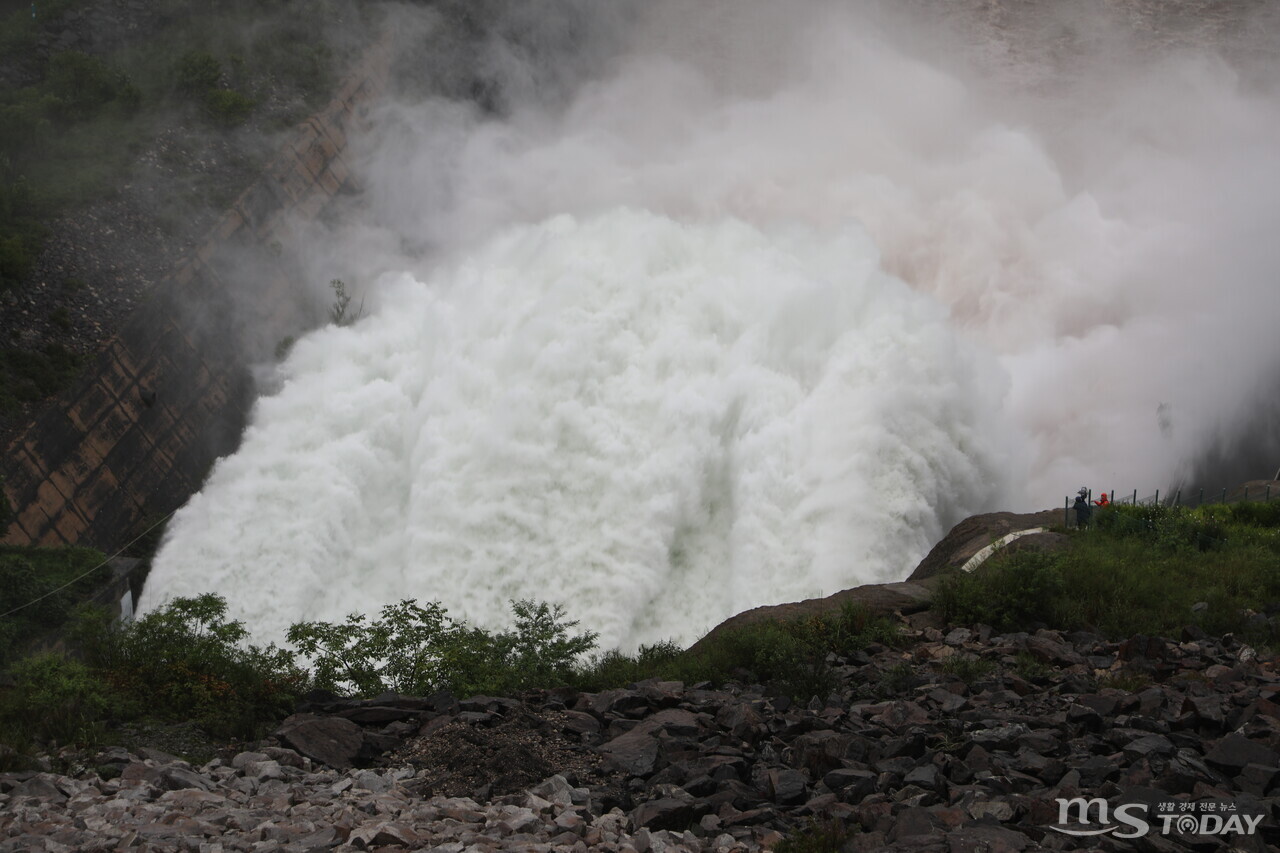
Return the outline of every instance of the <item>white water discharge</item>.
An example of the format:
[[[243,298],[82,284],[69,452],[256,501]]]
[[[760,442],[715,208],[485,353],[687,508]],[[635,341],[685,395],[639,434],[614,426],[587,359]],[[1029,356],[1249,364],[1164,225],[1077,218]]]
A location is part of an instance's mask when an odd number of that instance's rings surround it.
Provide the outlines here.
[[[509,101],[501,119],[444,99],[386,105],[364,145],[368,207],[314,244],[318,281],[340,274],[358,283],[369,315],[350,328],[324,328],[299,342],[256,409],[239,453],[218,463],[204,488],[175,518],[140,604],[145,612],[170,597],[217,590],[260,639],[279,639],[291,621],[366,612],[400,598],[434,599],[479,624],[502,625],[513,597],[560,602],[608,647],[695,637],[739,610],[905,576],[949,525],[974,511],[1050,508],[1084,482],[1098,489],[1159,487],[1213,431],[1243,410],[1260,377],[1279,361],[1276,221],[1280,221],[1280,112],[1274,87],[1201,50],[1145,54],[1141,65],[1116,66],[1102,37],[1066,68],[1019,59],[971,27],[948,30],[855,3],[650,3],[615,22],[593,5],[539,1],[536,22],[574,44],[573,63],[495,36],[483,61]]]

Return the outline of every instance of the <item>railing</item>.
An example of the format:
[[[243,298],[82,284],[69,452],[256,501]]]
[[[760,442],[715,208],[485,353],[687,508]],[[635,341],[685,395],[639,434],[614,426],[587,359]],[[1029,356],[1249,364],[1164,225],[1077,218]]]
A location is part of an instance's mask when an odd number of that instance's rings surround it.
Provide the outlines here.
[[[1249,486],[1244,486],[1239,496],[1233,492],[1229,501],[1227,488],[1222,489],[1216,503],[1246,502],[1250,500],[1269,502],[1274,497],[1280,500],[1280,488],[1273,489],[1269,482],[1265,487],[1255,490],[1252,496]],[[1153,495],[1139,500],[1136,488],[1132,494],[1117,500],[1115,490],[1103,493],[1110,496],[1109,504],[1138,505],[1161,505],[1160,491],[1157,489]],[[1164,503],[1170,506],[1182,506],[1183,488],[1176,488],[1172,496],[1166,495]],[[1073,499],[1070,495],[1064,498],[1064,520],[1069,527]],[[1201,506],[1205,501],[1205,491],[1202,487],[1196,493],[1194,504],[1188,502],[1188,506]],[[1097,506],[1092,500],[1092,491],[1089,489],[1087,499],[1091,509]],[[1214,493],[1210,492],[1210,500],[1213,501]],[[1280,472],[1277,472],[1276,480],[1280,480]]]

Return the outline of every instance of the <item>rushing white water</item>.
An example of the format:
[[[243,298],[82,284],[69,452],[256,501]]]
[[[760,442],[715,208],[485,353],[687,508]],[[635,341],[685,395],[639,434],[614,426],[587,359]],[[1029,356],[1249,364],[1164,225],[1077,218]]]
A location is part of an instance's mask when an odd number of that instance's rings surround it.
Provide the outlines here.
[[[329,328],[300,342],[287,362],[282,391],[262,401],[239,453],[218,465],[204,490],[183,510],[151,584],[175,595],[222,589],[261,635],[275,638],[299,615],[373,611],[390,597],[434,599],[487,625],[502,622],[510,598],[563,602],[610,646],[685,638],[748,606],[831,592],[853,581],[898,577],[940,533],[938,517],[972,510],[990,500],[994,486],[983,474],[1001,468],[993,417],[1003,389],[990,386],[991,366],[954,338],[944,309],[878,270],[875,248],[856,226],[825,235],[797,229],[768,235],[737,221],[692,226],[643,212],[618,210],[581,222],[568,217],[510,231],[428,282],[396,280],[382,310],[351,328]]]
[[[439,599],[458,616],[501,625],[512,597],[561,602],[608,646],[691,638],[742,609],[904,576],[948,525],[975,511],[1050,507],[1080,486],[1156,489],[1223,422],[1245,408],[1259,376],[1280,360],[1276,336],[1278,242],[1265,233],[1280,216],[1280,113],[1273,88],[1249,86],[1221,59],[1195,51],[1120,70],[1106,51],[1075,64],[1071,80],[1026,60],[973,69],[970,54],[856,3],[652,2],[620,32],[585,25],[608,4],[569,8],[568,40],[609,46],[548,97],[545,68],[500,39],[488,60],[510,93],[510,112],[500,120],[443,100],[387,105],[363,146],[367,209],[311,245],[319,282],[339,274],[359,283],[371,313],[352,328],[325,328],[300,341],[256,410],[239,452],[219,463],[201,492],[175,518],[141,601],[144,612],[172,596],[219,591],[261,639],[278,639],[291,621],[366,612],[399,598]],[[545,25],[572,0],[544,0],[532,21]],[[1204,341],[1234,341],[1206,359]]]

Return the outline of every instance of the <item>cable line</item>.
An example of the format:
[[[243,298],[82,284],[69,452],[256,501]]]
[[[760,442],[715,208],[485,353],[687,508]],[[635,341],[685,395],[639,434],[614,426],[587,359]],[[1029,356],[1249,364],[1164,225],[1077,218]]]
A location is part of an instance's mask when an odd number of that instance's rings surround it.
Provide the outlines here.
[[[167,521],[176,511],[171,512],[156,522],[116,552],[97,565],[59,587],[48,592],[24,604],[14,608],[0,615],[0,619],[5,618],[65,589],[96,571],[118,557],[126,550],[157,527]]]

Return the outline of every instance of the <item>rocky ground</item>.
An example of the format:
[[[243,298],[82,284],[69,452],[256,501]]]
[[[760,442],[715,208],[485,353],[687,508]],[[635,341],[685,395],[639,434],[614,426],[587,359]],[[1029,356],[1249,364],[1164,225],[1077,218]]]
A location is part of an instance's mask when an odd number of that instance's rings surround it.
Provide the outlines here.
[[[365,702],[315,695],[267,741],[196,768],[163,753],[115,748],[91,757],[69,753],[45,760],[51,770],[0,775],[0,851],[186,850],[197,851],[445,850],[450,851],[738,851],[772,849],[786,836],[827,825],[850,833],[844,851],[1218,850],[1267,850],[1280,844],[1280,681],[1275,664],[1230,637],[1210,640],[1189,627],[1179,640],[1137,637],[1115,644],[1085,633],[994,634],[984,626],[965,628],[904,627],[906,647],[876,647],[828,661],[840,678],[839,692],[798,705],[753,686],[648,682],[595,694],[553,690],[515,699],[383,696]],[[1145,819],[1150,831],[1129,839],[1133,826],[1114,822],[1108,834],[1080,837],[1064,834],[1056,799],[1100,797]]]

